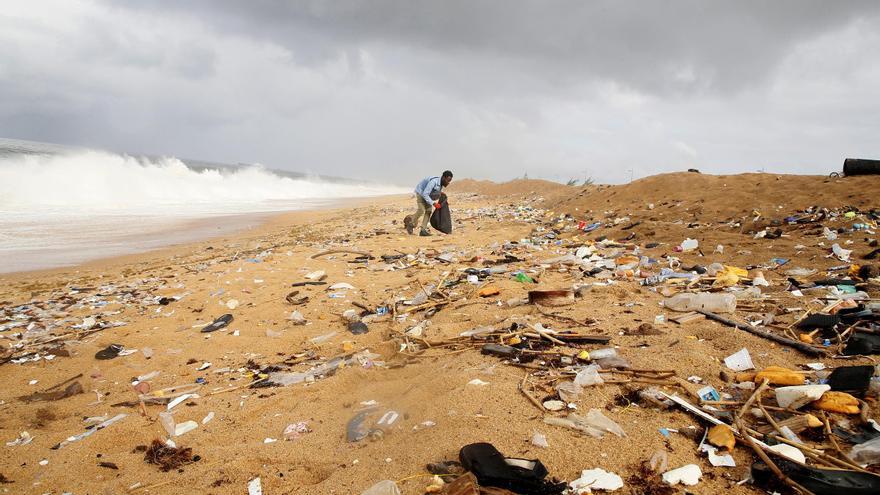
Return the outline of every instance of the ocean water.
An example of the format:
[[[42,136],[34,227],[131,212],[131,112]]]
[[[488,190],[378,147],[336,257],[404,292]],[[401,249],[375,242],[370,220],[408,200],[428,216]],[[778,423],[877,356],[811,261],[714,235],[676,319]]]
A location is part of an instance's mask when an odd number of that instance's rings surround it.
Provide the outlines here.
[[[0,138],[0,273],[66,266],[102,257],[139,252],[234,231],[254,225],[267,215],[277,212],[317,208],[348,199],[404,193],[409,188],[277,171],[257,165],[232,165],[183,160],[171,157],[145,157]]]

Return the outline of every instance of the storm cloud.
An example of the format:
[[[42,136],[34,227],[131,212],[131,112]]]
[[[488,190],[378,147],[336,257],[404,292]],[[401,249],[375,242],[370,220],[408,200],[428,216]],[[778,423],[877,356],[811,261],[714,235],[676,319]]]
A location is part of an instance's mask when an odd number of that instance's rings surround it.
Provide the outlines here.
[[[845,156],[880,157],[880,104],[879,3],[871,2],[781,1],[771,2],[406,1],[207,1],[9,2],[0,17],[0,136],[227,162],[257,162],[276,168],[407,183],[448,167],[461,176],[505,180],[525,174],[557,180],[590,177],[605,183],[693,167],[712,173],[767,172],[824,174],[838,169]]]

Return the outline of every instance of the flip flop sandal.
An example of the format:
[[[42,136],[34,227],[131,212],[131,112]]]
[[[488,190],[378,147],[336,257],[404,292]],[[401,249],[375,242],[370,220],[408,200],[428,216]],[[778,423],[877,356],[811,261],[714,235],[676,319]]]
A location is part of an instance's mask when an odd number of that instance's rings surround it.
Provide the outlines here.
[[[230,314],[224,314],[216,319],[216,320],[209,325],[205,327],[200,331],[203,333],[208,333],[216,331],[221,329],[230,324],[233,320],[233,316]]]
[[[287,302],[293,305],[300,305],[305,303],[309,301],[309,296],[299,296],[299,291],[293,291],[286,296]]]
[[[559,483],[545,480],[548,471],[538,459],[533,460],[513,458],[505,458],[493,445],[486,443],[476,443],[465,446],[460,450],[459,455],[462,466],[476,476],[480,485],[497,487],[528,495],[548,495],[561,493],[568,486],[563,481]]]
[[[303,282],[297,282],[292,284],[291,286],[294,287],[312,286],[316,286],[327,285],[327,283],[326,282],[318,281],[305,281]]]
[[[115,358],[124,350],[124,346],[119,344],[113,344],[103,349],[95,354],[95,358],[101,360],[107,360]]]

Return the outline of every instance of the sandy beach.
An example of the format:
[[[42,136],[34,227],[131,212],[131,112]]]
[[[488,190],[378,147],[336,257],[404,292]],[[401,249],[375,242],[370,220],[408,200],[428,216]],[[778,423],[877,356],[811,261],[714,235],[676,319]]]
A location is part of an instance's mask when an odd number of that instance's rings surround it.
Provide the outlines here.
[[[743,268],[787,257],[788,265],[762,271],[771,286],[761,288],[767,299],[738,308],[737,319],[774,312],[783,327],[824,304],[817,293],[796,299],[787,292],[785,269],[801,267],[824,271],[844,263],[830,255],[831,243],[815,228],[776,222],[811,206],[868,211],[879,206],[880,183],[870,176],[844,179],[762,174],[720,176],[680,173],[645,178],[627,185],[574,187],[540,181],[519,181],[503,184],[456,180],[449,191],[455,226],[453,235],[408,236],[401,220],[414,209],[410,196],[388,196],[320,210],[287,213],[235,233],[143,253],[93,261],[74,267],[0,275],[0,325],[21,321],[33,326],[6,327],[0,334],[5,354],[0,375],[0,436],[5,444],[28,432],[32,442],[0,448],[2,493],[188,493],[241,494],[259,476],[264,494],[360,493],[382,479],[395,480],[404,494],[422,494],[431,480],[425,464],[457,459],[462,445],[489,441],[507,456],[542,460],[552,477],[569,481],[596,466],[621,475],[627,486],[621,493],[648,493],[639,465],[659,449],[667,453],[669,468],[695,463],[704,477],[689,493],[765,493],[761,488],[737,482],[747,478],[753,452],[739,446],[732,452],[737,467],[712,467],[688,435],[659,430],[704,431],[700,420],[679,409],[660,410],[632,402],[632,383],[612,383],[586,388],[573,403],[579,413],[597,408],[627,433],[596,438],[543,422],[567,414],[539,409],[518,390],[528,370],[480,353],[480,346],[446,346],[417,350],[406,346],[405,332],[425,321],[421,341],[449,342],[462,332],[484,326],[508,328],[517,323],[605,336],[634,369],[674,370],[673,385],[657,385],[683,397],[708,384],[744,400],[752,391],[732,388],[722,375],[724,358],[746,347],[758,370],[773,365],[802,371],[804,364],[820,361],[829,367],[873,363],[869,356],[843,360],[814,357],[706,319],[687,325],[657,322],[657,315],[676,316],[659,305],[664,296],[623,273],[597,279],[558,262],[548,262],[604,237],[665,264],[664,254],[679,257],[681,268],[717,262]],[[173,439],[178,447],[191,448],[198,460],[164,472],[144,460],[143,446],[169,437],[158,419],[165,404],[138,405],[132,381],[150,374],[148,390],[197,384],[196,393],[171,410],[177,424],[195,420],[197,428]],[[307,371],[335,357],[349,360],[328,374],[287,386],[249,388],[273,370]],[[543,309],[532,304],[508,308],[507,301],[537,289],[570,289],[585,286],[573,305]],[[398,418],[379,434],[348,442],[346,426],[361,410],[377,416],[393,410]],[[424,288],[462,279],[430,308],[401,304]],[[84,392],[58,400],[23,402],[19,397],[79,381]],[[838,240],[859,264],[876,235],[842,232]],[[505,272],[469,284],[465,268],[486,268],[509,255]],[[122,414],[127,416],[83,439],[52,449],[93,424]],[[348,310],[367,313],[367,333],[354,335],[342,315]],[[104,361],[94,355],[113,343],[135,352]],[[226,313],[235,317],[226,328],[203,334],[202,328]],[[290,286],[321,270],[328,285]],[[677,254],[673,248],[687,238],[699,240],[700,249]],[[539,402],[555,395],[554,389],[536,385],[530,391]],[[306,431],[286,441],[285,427],[304,422]],[[842,228],[860,221],[834,217],[823,224]],[[546,436],[549,447],[541,449],[530,442],[536,431]],[[657,334],[647,335],[632,331],[645,323],[656,324]],[[297,289],[308,301],[291,305],[287,296]],[[511,275],[520,270],[538,282],[526,285]],[[608,345],[579,344],[562,350],[594,350]],[[577,223],[599,222],[601,227],[586,234]],[[499,293],[482,298],[476,292],[492,285]],[[359,260],[346,249],[367,252],[373,259]],[[877,419],[880,408],[869,398],[869,416]],[[298,325],[289,318],[297,310],[308,323]],[[13,317],[25,303],[30,308],[22,321]],[[868,285],[869,296],[880,297],[877,285]],[[755,236],[779,228],[782,236]],[[30,348],[13,347],[22,342],[38,342]],[[396,311],[377,315],[397,301]],[[354,288],[328,289],[343,282]]]

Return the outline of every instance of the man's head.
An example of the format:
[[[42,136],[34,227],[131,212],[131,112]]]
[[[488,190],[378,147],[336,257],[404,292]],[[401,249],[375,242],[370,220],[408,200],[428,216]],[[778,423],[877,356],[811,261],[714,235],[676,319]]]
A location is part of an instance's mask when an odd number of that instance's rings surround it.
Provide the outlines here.
[[[451,171],[447,170],[445,171],[444,171],[441,177],[441,183],[443,187],[447,186],[452,182],[453,174]]]

